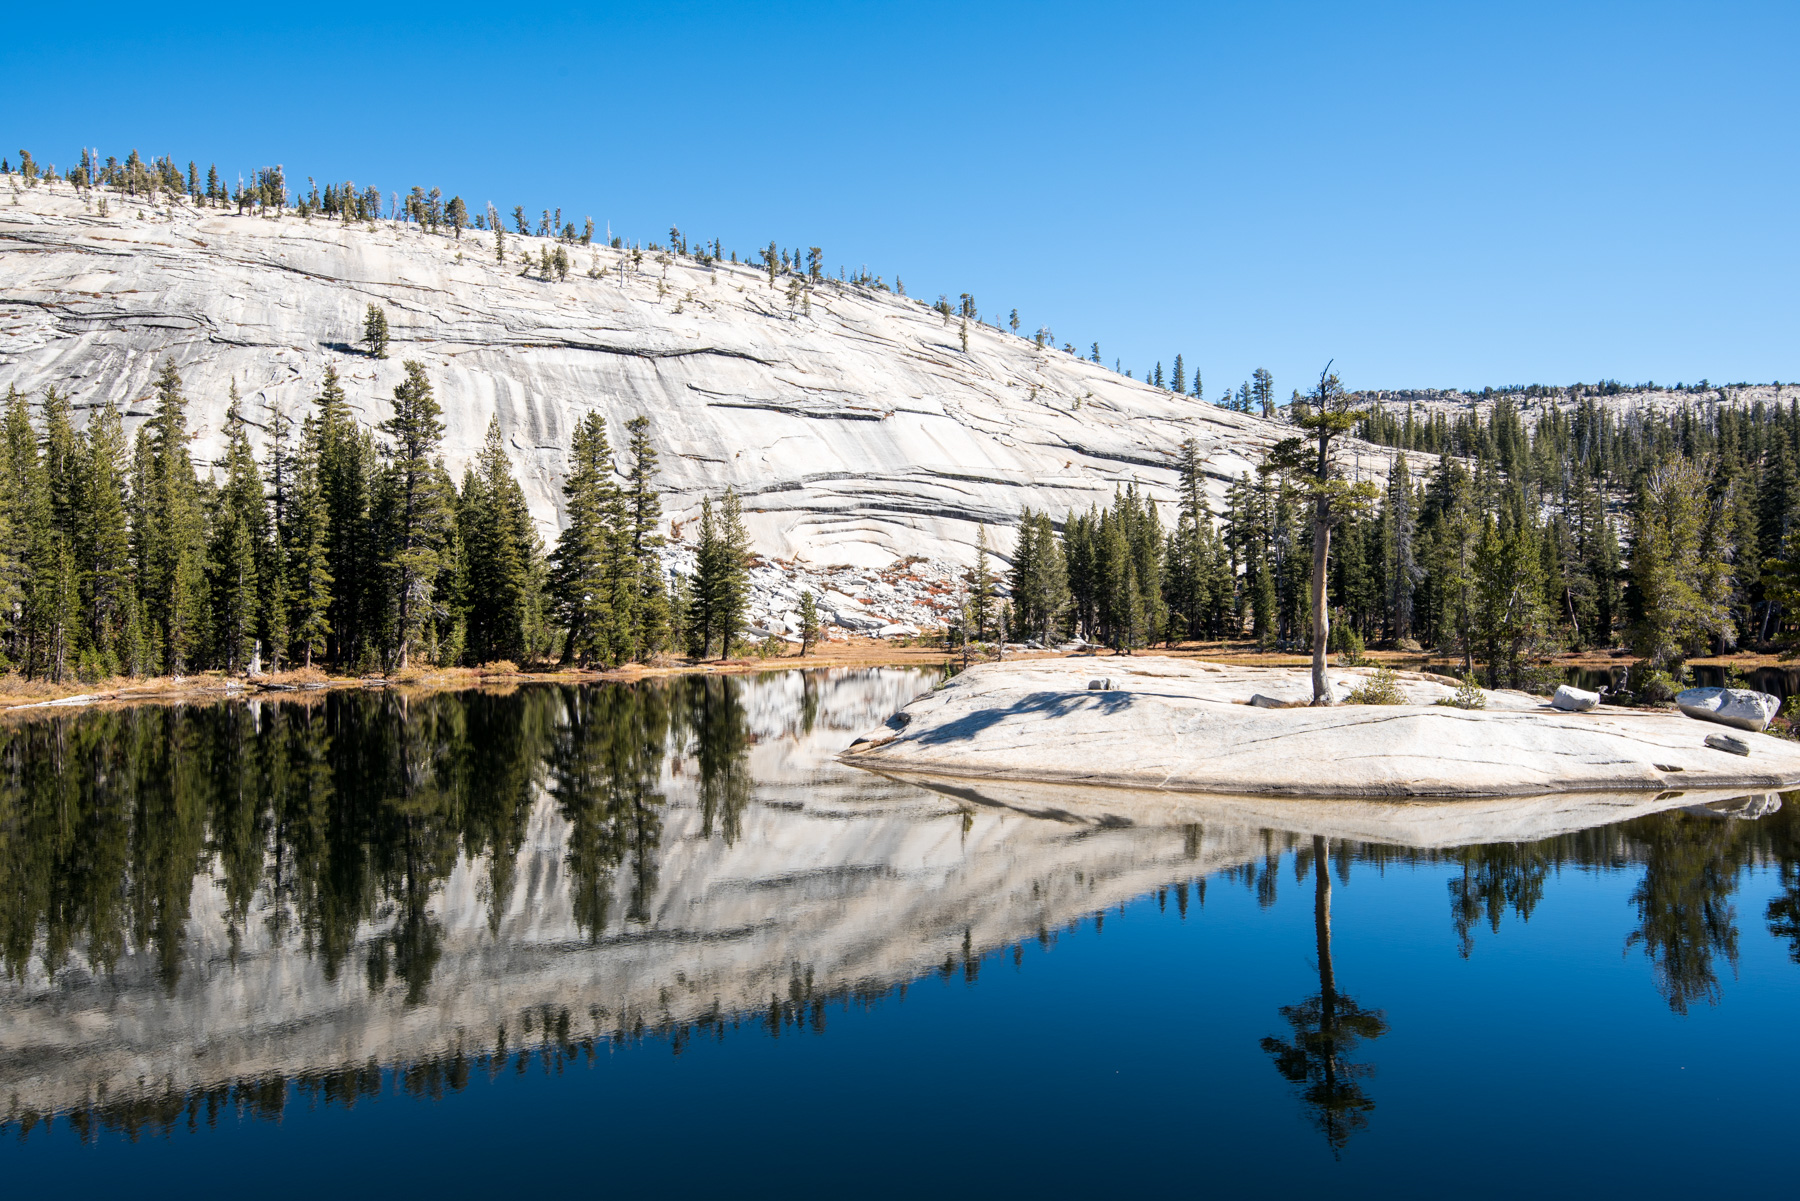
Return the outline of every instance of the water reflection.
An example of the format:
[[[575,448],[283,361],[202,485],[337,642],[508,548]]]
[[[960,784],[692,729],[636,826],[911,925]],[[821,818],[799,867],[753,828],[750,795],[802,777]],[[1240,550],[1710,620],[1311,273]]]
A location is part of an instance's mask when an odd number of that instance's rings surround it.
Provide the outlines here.
[[[983,964],[1149,894],[1187,914],[1211,880],[1241,883],[1264,908],[1278,906],[1282,872],[1312,873],[1317,990],[1279,1011],[1288,1031],[1260,1042],[1334,1151],[1368,1123],[1372,1064],[1387,1018],[1340,989],[1332,945],[1332,879],[1408,866],[1443,872],[1450,894],[1444,946],[1468,959],[1511,918],[1526,922],[1563,871],[1635,873],[1619,936],[1675,1013],[1720,1001],[1745,937],[1734,898],[1745,870],[1770,865],[1784,886],[1763,920],[1800,963],[1800,855],[1794,805],[1666,794],[1430,805],[1203,798],[885,779],[837,765],[835,753],[933,681],[922,672],[852,671],[418,695],[340,691],[287,701],[70,713],[0,729],[0,1118],[22,1134],[56,1114],[82,1131],[196,1129],[225,1115],[276,1116],[294,1097],[348,1108],[388,1087],[430,1098],[532,1060],[552,1069],[589,1060],[611,1043],[658,1034],[675,1049],[740,1028],[776,1036],[824,1031],[835,1006],[876,1006],[928,976],[978,981]]]
[[[1369,1114],[1376,1105],[1363,1086],[1374,1068],[1351,1060],[1361,1042],[1381,1037],[1389,1030],[1382,1011],[1367,1009],[1337,989],[1331,946],[1331,885],[1326,838],[1314,836],[1310,850],[1296,855],[1297,866],[1310,856],[1315,877],[1314,918],[1319,992],[1297,1004],[1283,1007],[1280,1013],[1293,1029],[1292,1041],[1271,1037],[1262,1038],[1261,1049],[1273,1056],[1277,1070],[1290,1082],[1301,1087],[1301,1098],[1314,1125],[1320,1130],[1335,1153],[1341,1151],[1351,1134],[1366,1127]]]

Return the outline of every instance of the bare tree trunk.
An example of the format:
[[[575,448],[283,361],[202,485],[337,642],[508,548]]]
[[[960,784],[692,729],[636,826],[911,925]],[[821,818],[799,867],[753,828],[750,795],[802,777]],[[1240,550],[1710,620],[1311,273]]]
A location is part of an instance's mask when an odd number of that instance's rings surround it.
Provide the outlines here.
[[[1323,512],[1323,501],[1316,501],[1313,527],[1312,598],[1313,649],[1312,660],[1313,706],[1334,704],[1327,672],[1327,646],[1329,626],[1326,574],[1331,530]]]

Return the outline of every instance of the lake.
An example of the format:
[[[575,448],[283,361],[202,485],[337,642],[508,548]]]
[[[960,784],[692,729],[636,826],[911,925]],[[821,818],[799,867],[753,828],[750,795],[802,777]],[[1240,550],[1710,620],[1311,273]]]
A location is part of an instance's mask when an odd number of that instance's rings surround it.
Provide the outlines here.
[[[895,781],[838,764],[836,753],[938,678],[913,670],[841,670],[413,695],[349,689],[264,701],[67,713],[0,730],[0,1163],[12,1196],[116,1192],[142,1198],[252,1189],[288,1196],[393,1194],[1094,1195],[1331,1189],[1334,1196],[1551,1196],[1788,1188],[1789,1095],[1800,1056],[1788,1032],[1800,991],[1800,794],[1695,803],[1676,794],[1537,804],[1202,801],[1171,822],[1066,790]],[[1705,1147],[1748,1154],[1728,1171]]]

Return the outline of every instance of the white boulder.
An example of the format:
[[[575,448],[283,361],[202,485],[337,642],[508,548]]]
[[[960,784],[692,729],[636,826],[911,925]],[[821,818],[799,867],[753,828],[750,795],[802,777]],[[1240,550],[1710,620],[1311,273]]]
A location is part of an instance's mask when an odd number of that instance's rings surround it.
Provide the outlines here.
[[[1769,693],[1746,689],[1708,687],[1685,690],[1676,696],[1676,705],[1689,717],[1758,732],[1763,731],[1780,710],[1780,700]]]
[[[1582,690],[1566,684],[1558,687],[1551,701],[1552,706],[1559,710],[1574,712],[1587,712],[1598,708],[1601,698],[1599,693]]]

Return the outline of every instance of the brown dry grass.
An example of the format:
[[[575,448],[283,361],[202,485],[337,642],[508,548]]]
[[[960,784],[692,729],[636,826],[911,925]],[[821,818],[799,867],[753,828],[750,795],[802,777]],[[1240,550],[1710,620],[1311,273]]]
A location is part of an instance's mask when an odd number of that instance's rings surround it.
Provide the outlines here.
[[[295,669],[248,681],[214,672],[180,678],[112,679],[90,684],[72,680],[57,685],[41,679],[28,681],[14,673],[0,676],[0,711],[10,709],[27,718],[42,710],[18,708],[73,697],[93,697],[98,704],[204,701],[253,695],[272,685],[285,700],[339,687],[386,686],[418,691],[475,688],[509,690],[528,682],[628,681],[686,674],[745,674],[777,670],[847,667],[904,666],[933,668],[960,661],[960,655],[936,646],[900,645],[864,637],[821,642],[811,653],[694,661],[662,654],[651,664],[634,664],[606,671],[495,661],[474,668],[418,666],[386,677],[331,676],[318,667]],[[1311,660],[1305,652],[1263,652],[1248,640],[1186,643],[1139,652],[1249,666],[1304,666]],[[1368,651],[1368,665],[1435,674],[1453,680],[1463,672],[1459,657],[1414,652]],[[1551,662],[1558,667],[1623,666],[1631,660],[1625,652],[1588,652],[1558,656]],[[1785,664],[1777,655],[1753,653],[1692,660],[1693,664],[1750,668]],[[1008,652],[1008,662],[1065,656],[1055,651]],[[1111,650],[1088,648],[1072,653],[1076,657],[1109,657]]]

